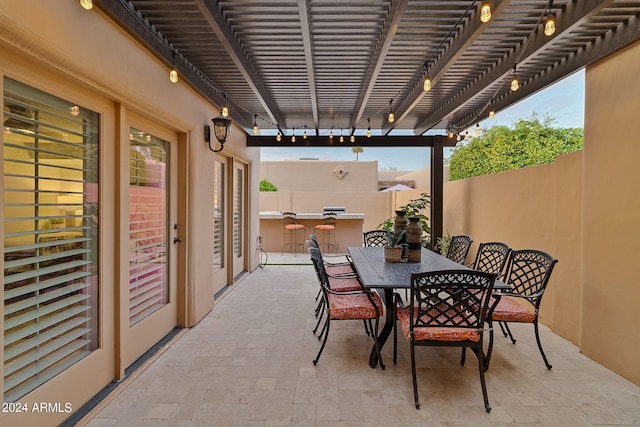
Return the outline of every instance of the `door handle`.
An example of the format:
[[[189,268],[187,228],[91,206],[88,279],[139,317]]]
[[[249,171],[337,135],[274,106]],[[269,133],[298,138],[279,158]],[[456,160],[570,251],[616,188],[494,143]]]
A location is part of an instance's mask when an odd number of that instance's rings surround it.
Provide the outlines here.
[[[173,243],[175,244],[177,243],[181,243],[183,241],[182,238],[178,237],[174,237],[173,239]]]

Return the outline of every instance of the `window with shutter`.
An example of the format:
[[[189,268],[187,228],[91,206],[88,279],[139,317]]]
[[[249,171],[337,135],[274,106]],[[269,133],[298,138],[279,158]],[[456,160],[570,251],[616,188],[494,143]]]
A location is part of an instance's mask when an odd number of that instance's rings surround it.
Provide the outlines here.
[[[99,114],[8,78],[4,78],[4,109],[3,120],[4,142],[3,172],[4,186],[4,307],[3,315],[4,337],[4,402],[11,402],[19,399],[80,360],[97,348],[99,339],[98,284],[98,168]]]

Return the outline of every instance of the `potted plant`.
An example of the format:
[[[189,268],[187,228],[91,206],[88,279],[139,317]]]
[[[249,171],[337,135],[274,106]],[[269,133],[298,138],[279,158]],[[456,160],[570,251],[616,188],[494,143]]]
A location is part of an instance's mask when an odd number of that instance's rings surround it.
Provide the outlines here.
[[[423,232],[422,241],[422,245],[425,247],[429,247],[430,243],[430,236],[431,230],[429,224],[429,218],[426,214],[430,205],[430,196],[423,192],[418,198],[410,200],[407,204],[398,208],[398,210],[403,211],[407,218],[412,217],[416,217],[420,218],[418,222]],[[393,228],[394,224],[393,218],[388,218],[383,223],[379,224],[377,228],[386,230],[390,230]]]
[[[391,232],[386,235],[387,244],[384,248],[384,257],[386,262],[401,262],[402,256],[403,244],[399,243],[403,240],[406,232],[405,230],[399,230],[401,231]]]

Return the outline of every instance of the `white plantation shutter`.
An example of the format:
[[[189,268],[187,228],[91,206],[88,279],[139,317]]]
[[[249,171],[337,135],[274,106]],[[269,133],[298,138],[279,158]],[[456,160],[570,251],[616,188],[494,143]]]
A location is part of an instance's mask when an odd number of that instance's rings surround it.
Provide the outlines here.
[[[129,218],[130,240],[129,267],[129,311],[130,326],[134,325],[168,303],[167,246],[167,189],[166,160],[168,156],[168,143],[132,127],[130,137],[130,175]]]
[[[213,238],[214,248],[214,273],[220,271],[225,265],[224,213],[225,202],[224,198],[225,180],[225,164],[217,160],[214,163],[214,234]]]
[[[243,208],[244,170],[238,166],[235,169],[234,189],[233,206],[233,255],[235,260],[241,257],[243,253],[243,245],[242,220],[244,213]]]
[[[6,78],[4,82],[4,242],[4,378],[3,401],[10,402],[19,399],[78,361],[97,348],[98,337],[97,222],[98,114]]]

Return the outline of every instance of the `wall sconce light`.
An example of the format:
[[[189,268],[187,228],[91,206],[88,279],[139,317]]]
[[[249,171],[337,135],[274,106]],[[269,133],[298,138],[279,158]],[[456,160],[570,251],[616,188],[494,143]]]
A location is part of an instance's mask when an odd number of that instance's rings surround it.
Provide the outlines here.
[[[208,144],[209,148],[212,152],[219,152],[223,150],[225,144],[230,131],[231,120],[220,116],[219,117],[213,118],[212,121],[214,125],[214,134],[219,144],[219,148],[212,148],[211,142],[210,127],[207,125],[205,125],[204,130],[204,134],[205,140]]]

